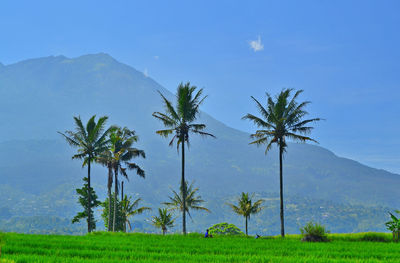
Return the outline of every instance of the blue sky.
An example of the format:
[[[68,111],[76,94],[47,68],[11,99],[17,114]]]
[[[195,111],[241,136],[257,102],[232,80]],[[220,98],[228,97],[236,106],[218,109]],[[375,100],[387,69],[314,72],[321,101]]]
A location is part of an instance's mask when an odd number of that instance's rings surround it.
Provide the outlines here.
[[[400,124],[398,116],[400,112],[400,33],[400,1],[191,1],[0,1],[0,62],[7,64],[30,58],[61,54],[70,57],[74,57],[89,53],[105,52],[145,73],[173,92],[179,82],[190,80],[193,84],[204,88],[209,97],[203,109],[218,119],[235,128],[249,132],[255,130],[251,124],[240,119],[245,114],[256,110],[250,99],[251,94],[262,101],[266,91],[274,95],[283,88],[305,89],[301,99],[313,101],[309,109],[311,117],[321,117],[327,120],[316,125],[313,135],[320,143],[340,156],[351,158],[374,167],[400,173]]]

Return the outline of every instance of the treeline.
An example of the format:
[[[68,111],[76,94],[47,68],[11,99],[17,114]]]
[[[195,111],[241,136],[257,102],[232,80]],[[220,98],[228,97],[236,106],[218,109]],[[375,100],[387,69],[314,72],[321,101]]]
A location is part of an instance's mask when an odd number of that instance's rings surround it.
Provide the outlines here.
[[[82,160],[82,166],[87,167],[87,175],[84,179],[84,186],[76,191],[80,195],[79,202],[84,209],[73,219],[74,223],[86,218],[88,233],[96,228],[96,220],[93,214],[93,207],[103,206],[103,218],[108,231],[126,231],[126,227],[130,224],[129,217],[151,209],[147,207],[139,207],[140,198],[136,199],[123,194],[119,198],[119,193],[123,188],[119,189],[121,178],[129,179],[128,172],[131,171],[145,179],[145,171],[132,159],[139,158],[146,158],[145,151],[133,146],[139,139],[134,130],[117,126],[106,127],[107,116],[103,116],[96,121],[96,116],[92,116],[85,126],[79,117],[74,117],[75,129],[60,133],[70,145],[76,148],[78,152],[71,158]],[[199,108],[206,98],[203,94],[203,89],[199,89],[187,83],[178,85],[175,105],[160,93],[165,111],[156,112],[152,115],[164,125],[164,129],[154,131],[164,138],[170,138],[169,145],[175,146],[181,156],[181,175],[179,191],[175,191],[170,201],[162,204],[166,207],[158,209],[158,215],[152,217],[153,224],[158,227],[165,233],[168,227],[172,226],[174,222],[170,212],[174,210],[182,213],[182,232],[186,235],[186,214],[191,217],[190,210],[209,210],[201,205],[204,201],[196,193],[198,189],[188,185],[185,175],[185,150],[190,144],[190,138],[192,134],[216,138],[213,134],[206,131],[206,124],[196,122],[199,112]],[[316,141],[306,135],[314,128],[310,124],[320,120],[319,118],[303,119],[308,114],[304,109],[310,102],[296,102],[302,90],[297,91],[293,94],[293,89],[284,89],[276,97],[272,97],[267,93],[267,98],[265,106],[252,96],[260,115],[246,114],[243,118],[254,123],[258,128],[255,133],[251,135],[252,143],[258,146],[266,145],[266,154],[275,143],[279,148],[280,194],[280,223],[281,235],[285,236],[284,221],[283,184],[283,155],[287,148],[286,139],[303,142]],[[244,218],[247,232],[247,226],[250,216],[259,212],[263,209],[263,200],[254,201],[248,193],[242,193],[236,204],[230,204],[233,211]],[[106,169],[108,174],[107,187],[107,200],[100,203],[94,190],[91,186],[91,166],[95,163],[103,165]]]

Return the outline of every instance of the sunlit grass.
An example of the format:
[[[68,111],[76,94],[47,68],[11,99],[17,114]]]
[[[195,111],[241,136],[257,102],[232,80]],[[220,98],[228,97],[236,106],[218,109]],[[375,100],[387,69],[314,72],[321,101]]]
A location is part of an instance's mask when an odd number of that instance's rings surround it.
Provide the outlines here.
[[[299,235],[290,235],[284,239],[277,236],[258,239],[251,237],[228,237],[224,236],[206,239],[201,234],[190,234],[186,236],[178,235],[130,234],[114,233],[96,233],[84,236],[32,235],[10,233],[5,235],[5,244],[2,250],[2,259],[18,262],[399,262],[400,254],[400,244],[389,242],[373,242],[361,241],[375,238],[379,240],[390,241],[392,235],[381,233],[335,234],[328,235],[332,242],[322,243],[302,243]]]

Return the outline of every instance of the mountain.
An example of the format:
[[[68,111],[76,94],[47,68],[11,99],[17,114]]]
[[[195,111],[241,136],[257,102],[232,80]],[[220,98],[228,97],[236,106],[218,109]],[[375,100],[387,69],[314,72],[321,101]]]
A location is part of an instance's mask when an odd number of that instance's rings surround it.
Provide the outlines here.
[[[163,107],[158,90],[173,100],[173,95],[152,79],[131,67],[120,63],[107,54],[102,53],[72,58],[54,56],[27,60],[10,65],[0,66],[0,159],[0,208],[9,208],[12,215],[19,216],[22,211],[39,216],[52,213],[62,217],[71,217],[78,209],[73,189],[79,187],[85,172],[78,161],[71,161],[73,151],[56,132],[73,129],[73,116],[81,116],[85,122],[93,114],[109,116],[109,123],[136,129],[140,139],[137,147],[145,150],[148,159],[136,161],[146,170],[146,180],[132,175],[125,191],[132,194],[140,194],[147,203],[155,206],[166,199],[170,192],[170,187],[177,188],[180,176],[180,158],[175,148],[168,147],[168,140],[155,135],[155,130],[162,128],[161,124],[150,115],[155,111],[162,111]],[[248,145],[249,134],[231,128],[202,111],[200,121],[207,124],[208,131],[215,135],[218,139],[205,139],[193,136],[187,156],[187,178],[196,182],[204,199],[210,199],[210,206],[228,196],[236,195],[242,191],[273,193],[279,192],[278,169],[278,154],[276,148],[264,156],[264,149]],[[314,145],[290,143],[285,157],[284,166],[285,195],[298,196],[352,205],[397,207],[400,194],[397,188],[400,182],[400,176],[386,171],[368,167],[352,160],[339,157],[327,149]],[[99,166],[95,166],[93,174],[95,187],[100,197],[104,197],[107,171]],[[28,202],[35,201],[35,205]]]

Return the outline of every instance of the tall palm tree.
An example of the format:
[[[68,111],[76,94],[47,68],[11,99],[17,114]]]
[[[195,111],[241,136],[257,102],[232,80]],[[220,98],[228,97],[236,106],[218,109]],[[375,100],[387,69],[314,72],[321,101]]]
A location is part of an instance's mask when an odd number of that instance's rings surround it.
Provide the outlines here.
[[[210,210],[200,205],[206,201],[202,200],[200,195],[197,195],[199,188],[193,188],[193,181],[188,187],[188,183],[189,182],[185,181],[186,196],[185,199],[181,198],[183,197],[183,188],[181,185],[179,194],[174,190],[172,190],[173,194],[174,195],[169,197],[170,201],[162,203],[171,209],[169,210],[177,210],[182,212],[184,208],[191,219],[192,219],[190,212],[191,209],[196,210],[205,211],[210,213]],[[186,200],[186,202],[181,201]]]
[[[98,156],[96,161],[106,167],[108,171],[107,184],[107,186],[108,200],[112,200],[112,194],[113,174],[113,164],[114,158],[113,160],[113,155],[110,149],[105,150],[100,156]],[[108,216],[108,218],[107,231],[111,231],[112,221],[111,216]],[[111,201],[109,201],[108,204],[108,211],[111,211]]]
[[[74,117],[75,125],[75,131],[71,131],[67,130],[65,133],[57,132],[60,134],[66,139],[67,143],[74,147],[79,149],[76,154],[72,156],[72,159],[82,159],[83,161],[82,167],[87,165],[88,169],[88,176],[87,174],[88,182],[88,189],[92,188],[91,187],[91,163],[96,160],[96,157],[107,149],[108,143],[107,136],[114,127],[111,127],[104,131],[106,122],[108,118],[106,115],[98,119],[97,124],[95,120],[96,114],[89,119],[85,127],[79,117]],[[92,214],[91,208],[91,204],[90,195],[88,192],[88,215]],[[89,216],[88,221],[88,232],[91,232],[91,221]]]
[[[171,214],[169,213],[167,208],[162,208],[164,209],[159,208],[158,211],[159,215],[157,216],[153,216],[152,219],[152,223],[155,227],[163,229],[162,230],[163,236],[167,232],[167,228],[170,228],[174,226],[174,219],[173,219]]]
[[[250,114],[245,115],[242,119],[247,119],[253,122],[259,129],[250,137],[255,140],[251,144],[261,145],[266,144],[265,154],[269,151],[275,142],[279,148],[280,176],[280,209],[281,231],[281,236],[285,237],[284,224],[283,188],[283,171],[282,160],[283,154],[286,150],[287,146],[286,139],[291,139],[295,141],[305,142],[310,141],[316,142],[315,140],[305,135],[311,132],[313,128],[309,124],[320,120],[320,118],[316,118],[304,120],[304,117],[309,113],[303,109],[311,102],[307,101],[300,103],[296,101],[297,98],[304,90],[299,90],[295,92],[294,96],[290,99],[293,89],[283,89],[274,100],[267,92],[267,104],[264,108],[261,103],[253,97],[251,97],[255,102],[261,117]]]
[[[138,207],[139,204],[142,199],[141,198],[137,198],[137,199],[132,201],[132,197],[130,196],[124,195],[123,199],[121,201],[121,208],[122,220],[124,220],[123,225],[123,231],[126,232],[126,226],[127,222],[131,231],[132,228],[129,219],[131,217],[141,214],[146,211],[151,210],[151,208],[149,207]]]
[[[111,164],[114,174],[114,200],[119,200],[118,199],[118,175],[120,174],[129,180],[127,170],[135,170],[138,175],[143,178],[145,177],[145,172],[136,163],[130,162],[133,158],[140,157],[145,158],[145,152],[131,146],[138,141],[138,137],[133,130],[128,130],[130,129],[126,128],[115,127],[110,134],[110,144],[109,153],[103,154],[107,158],[111,155]],[[114,203],[113,224],[113,231],[115,231],[116,222],[117,206],[117,201],[115,201]]]
[[[245,217],[245,231],[247,236],[248,234],[248,219],[249,221],[251,215],[260,212],[264,207],[261,206],[264,201],[263,199],[258,200],[253,203],[252,202],[254,195],[251,196],[247,193],[242,192],[241,196],[238,200],[238,205],[230,204],[228,204],[236,214],[241,215]]]
[[[185,178],[185,143],[189,145],[189,134],[192,133],[208,136],[215,137],[215,136],[204,131],[206,124],[198,124],[192,123],[197,120],[200,105],[201,105],[207,96],[202,97],[203,89],[201,89],[195,94],[196,86],[190,86],[189,82],[185,84],[181,83],[178,87],[176,95],[176,107],[174,108],[171,102],[168,100],[159,92],[163,100],[165,108],[165,113],[155,112],[152,115],[156,118],[162,121],[162,122],[167,129],[156,131],[156,133],[164,137],[167,137],[173,133],[172,139],[169,144],[171,147],[177,138],[177,151],[181,145],[182,157],[182,164],[181,185],[183,188],[183,199],[186,199]],[[183,203],[182,218],[182,223],[183,233],[186,234],[186,212],[185,203]]]

